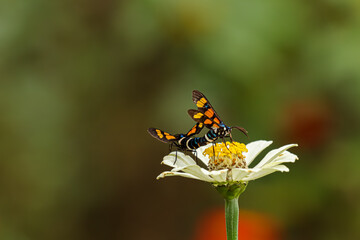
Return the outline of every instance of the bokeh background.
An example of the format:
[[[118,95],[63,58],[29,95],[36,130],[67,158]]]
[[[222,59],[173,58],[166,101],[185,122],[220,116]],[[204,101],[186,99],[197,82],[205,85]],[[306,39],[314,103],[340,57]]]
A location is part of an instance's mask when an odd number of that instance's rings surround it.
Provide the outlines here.
[[[189,179],[172,178],[156,181],[156,176],[167,168],[160,165],[163,156],[168,153],[168,146],[152,138],[145,130],[150,127],[156,127],[175,133],[187,131],[194,123],[187,114],[187,109],[195,107],[191,100],[191,91],[197,89],[205,93],[227,125],[243,125],[249,132],[249,140],[239,133],[233,133],[238,141],[247,142],[260,139],[273,140],[272,149],[294,141],[300,146],[293,150],[301,159],[294,164],[289,164],[291,171],[285,174],[276,173],[251,183],[240,199],[241,239],[273,240],[278,239],[360,239],[360,25],[360,2],[356,0],[254,0],[211,1],[207,0],[145,0],[141,1],[91,0],[32,1],[4,0],[0,4],[0,240],[69,240],[138,239],[175,240],[226,239],[216,234],[223,231],[224,221],[222,214],[223,200],[210,185]]]

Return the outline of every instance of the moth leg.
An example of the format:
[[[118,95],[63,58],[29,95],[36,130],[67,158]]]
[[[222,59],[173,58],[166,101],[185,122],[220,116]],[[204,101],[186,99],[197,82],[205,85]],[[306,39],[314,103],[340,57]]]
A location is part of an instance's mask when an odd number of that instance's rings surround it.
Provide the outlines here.
[[[173,164],[175,165],[177,160],[177,150],[174,152],[176,153],[175,158],[175,160]]]
[[[196,164],[198,164],[197,151],[195,150],[191,150],[196,153],[194,154],[195,156],[195,160]]]
[[[231,131],[229,135],[231,142],[233,142],[233,137],[232,139]]]
[[[226,148],[230,151],[230,150],[227,144],[226,143],[225,139],[223,138],[225,137],[221,137],[222,140],[225,144]]]
[[[213,151],[214,158],[215,156],[215,147],[214,149],[215,143],[213,141],[212,145]]]
[[[169,152],[171,152],[172,151],[172,147],[173,143],[170,143],[169,146]]]

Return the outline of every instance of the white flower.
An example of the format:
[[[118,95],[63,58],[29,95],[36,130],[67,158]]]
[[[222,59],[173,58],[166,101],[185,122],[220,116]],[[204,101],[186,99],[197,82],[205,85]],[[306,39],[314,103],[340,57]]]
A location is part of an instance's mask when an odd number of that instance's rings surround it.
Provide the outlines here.
[[[181,152],[172,152],[164,158],[162,163],[173,168],[171,171],[166,171],[160,174],[157,179],[163,178],[169,176],[180,176],[204,181],[219,185],[236,182],[245,183],[249,181],[257,179],[277,171],[284,172],[290,171],[283,163],[290,162],[294,162],[299,158],[295,155],[287,151],[289,148],[297,146],[297,144],[290,144],[268,152],[262,160],[252,168],[247,168],[261,152],[273,142],[271,141],[258,140],[245,145],[237,143],[221,143],[215,146],[211,143],[197,149],[195,155],[207,168],[206,169],[198,165],[193,158]],[[232,153],[230,154],[224,153],[224,148],[218,147],[222,144],[226,147],[225,151]],[[213,168],[220,162],[221,162],[221,168]],[[224,162],[230,163],[224,167]],[[209,153],[213,150],[214,154]],[[237,146],[243,146],[240,148]]]

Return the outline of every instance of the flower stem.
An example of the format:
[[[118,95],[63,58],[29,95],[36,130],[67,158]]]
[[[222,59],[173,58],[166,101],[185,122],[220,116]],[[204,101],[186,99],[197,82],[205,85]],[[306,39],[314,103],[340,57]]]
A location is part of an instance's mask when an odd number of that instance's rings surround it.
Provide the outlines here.
[[[231,199],[225,198],[225,214],[226,224],[227,240],[237,240],[238,238],[238,229],[239,215],[239,211],[238,198],[239,197]]]
[[[225,216],[226,224],[227,240],[237,240],[238,238],[238,232],[239,212],[239,208],[238,201],[239,197],[245,190],[247,186],[247,182],[244,182],[240,183],[236,183],[232,184],[215,186],[216,190],[224,197],[225,201]]]

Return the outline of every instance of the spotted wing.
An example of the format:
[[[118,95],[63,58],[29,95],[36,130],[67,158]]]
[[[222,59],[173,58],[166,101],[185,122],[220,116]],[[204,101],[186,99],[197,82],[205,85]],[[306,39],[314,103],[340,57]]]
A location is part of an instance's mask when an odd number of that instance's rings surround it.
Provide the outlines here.
[[[192,109],[188,110],[188,113],[193,120],[199,123],[203,123],[207,128],[212,129],[217,129],[222,122],[221,121],[217,116],[212,109],[213,108],[209,108],[209,109],[204,112],[203,112],[200,110],[196,110]]]
[[[187,132],[186,136],[189,137],[199,133],[201,133],[199,132],[203,129],[204,125],[202,122],[198,122]]]
[[[149,128],[148,131],[149,134],[153,137],[157,139],[162,142],[166,143],[170,143],[179,139],[179,136],[177,135],[173,135],[156,128]]]
[[[206,115],[208,119],[214,118],[216,118],[220,121],[218,122],[222,122],[222,121],[218,115],[215,110],[212,106],[209,101],[205,96],[204,94],[197,90],[193,90],[192,95],[192,99],[198,108],[198,110]]]

